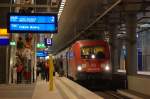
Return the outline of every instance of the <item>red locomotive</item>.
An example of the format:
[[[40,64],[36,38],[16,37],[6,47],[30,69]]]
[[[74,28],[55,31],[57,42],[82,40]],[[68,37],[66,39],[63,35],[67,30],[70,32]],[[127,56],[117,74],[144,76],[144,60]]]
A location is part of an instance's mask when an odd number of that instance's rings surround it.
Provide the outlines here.
[[[111,74],[112,70],[110,63],[110,54],[109,47],[108,43],[102,40],[82,40],[78,41],[71,46],[67,52],[66,56],[67,62],[67,72],[68,76],[74,79],[75,80],[95,79],[109,79],[111,78]]]

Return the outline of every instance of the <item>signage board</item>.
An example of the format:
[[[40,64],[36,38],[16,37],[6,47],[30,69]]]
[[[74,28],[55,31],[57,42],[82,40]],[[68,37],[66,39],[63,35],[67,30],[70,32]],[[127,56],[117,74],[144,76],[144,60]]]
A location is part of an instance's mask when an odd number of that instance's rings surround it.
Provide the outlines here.
[[[16,42],[15,41],[11,41],[10,44],[12,46],[16,46]]]
[[[9,33],[8,35],[7,29],[1,28],[0,31],[0,45],[5,46],[9,45]]]
[[[7,29],[0,29],[0,36],[8,36],[9,35],[7,31]]]
[[[44,57],[48,56],[48,53],[44,51],[37,51],[36,54],[37,57]]]
[[[52,46],[52,38],[45,38],[44,41],[46,46]]]
[[[57,14],[45,13],[28,13],[24,14],[18,13],[9,13],[8,16],[8,20],[7,27],[9,32],[12,33],[30,33],[28,32],[33,33],[57,33],[58,26],[57,19]]]
[[[1,38],[0,36],[0,46],[5,46],[9,45],[9,38],[3,38],[5,37]]]
[[[45,44],[43,43],[38,43],[37,46],[37,48],[46,48]]]

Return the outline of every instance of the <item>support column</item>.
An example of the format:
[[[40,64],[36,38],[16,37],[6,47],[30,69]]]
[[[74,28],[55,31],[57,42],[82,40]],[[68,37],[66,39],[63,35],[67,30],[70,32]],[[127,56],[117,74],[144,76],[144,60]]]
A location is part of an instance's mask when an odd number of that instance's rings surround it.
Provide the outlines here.
[[[149,87],[150,79],[148,77],[140,75],[139,77],[137,74],[137,53],[136,38],[136,24],[137,26],[136,14],[128,14],[126,18],[127,32],[127,38],[128,36],[127,41],[127,67],[126,67],[128,79],[128,89],[133,90],[140,93],[147,95],[150,95],[150,85]]]
[[[111,49],[110,47],[111,55],[111,63],[112,67],[112,71],[114,74],[119,67],[119,58],[118,60],[119,56],[119,55],[118,51],[119,53],[118,47],[118,41],[116,36],[117,32],[117,27],[112,25],[110,25],[114,27],[110,27],[110,31],[111,35],[110,40]]]
[[[0,83],[8,83],[8,82],[9,77],[8,79],[9,74],[9,70],[8,72],[9,68],[9,58],[10,58],[9,54],[9,50],[8,46],[0,46],[0,53],[1,51],[0,58]]]
[[[137,69],[137,53],[136,38],[136,33],[137,21],[136,14],[134,13],[128,13],[126,17],[126,21],[127,35],[127,62],[126,69],[127,75],[136,75]]]

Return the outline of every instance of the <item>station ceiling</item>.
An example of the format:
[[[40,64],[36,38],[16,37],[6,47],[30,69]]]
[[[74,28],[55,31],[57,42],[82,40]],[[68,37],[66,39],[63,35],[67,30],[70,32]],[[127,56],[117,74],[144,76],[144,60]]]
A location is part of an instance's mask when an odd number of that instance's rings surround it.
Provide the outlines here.
[[[51,8],[51,1],[53,0],[0,0],[0,27],[2,27],[6,28],[6,24],[7,22],[6,17],[7,19],[7,13],[10,12],[15,12],[19,11],[15,9],[19,8],[18,9],[22,8],[24,9],[28,7],[26,6],[28,6],[32,7],[34,12],[43,12],[41,13],[46,12],[46,14],[48,10],[46,9],[50,8],[50,11],[53,12],[58,12],[59,6],[54,8]],[[29,1],[34,1],[34,4],[25,4],[27,3],[24,3]],[[56,0],[59,2],[61,2],[61,0]],[[16,3],[17,2],[19,3]],[[34,5],[36,6],[33,6]]]
[[[134,14],[134,12],[137,16],[137,20],[144,20],[146,19],[144,18],[149,16],[150,6],[150,0],[93,0],[67,0],[65,8],[59,21],[59,29],[58,34],[55,35],[53,39],[55,44],[52,48],[56,53],[64,49],[77,40],[84,39],[100,39],[106,37],[110,38],[115,35],[116,38],[121,39],[125,39],[126,37],[126,28],[125,24],[127,20],[126,15],[130,13]],[[114,29],[114,25],[116,29],[117,28],[116,34],[112,34],[112,29]]]
[[[125,38],[126,34],[126,28],[124,24],[126,19],[125,17],[127,13],[135,13],[137,14],[138,22],[139,24],[143,24],[148,22],[147,19],[149,19],[150,14],[150,0],[66,0],[66,3],[63,11],[58,23],[59,25],[58,33],[53,37],[54,44],[51,48],[54,52],[55,53],[56,53],[62,50],[67,47],[75,41],[77,40],[84,39],[99,39],[103,38],[107,36],[109,37],[113,35],[114,35],[119,38]],[[6,27],[6,17],[8,12],[13,11],[14,11],[14,8],[0,6],[0,27]],[[37,5],[41,5],[42,4],[44,5],[50,2],[52,0],[34,0]],[[10,2],[14,0],[0,0],[0,5],[4,4],[10,4],[12,3]],[[117,29],[117,34],[112,34],[111,32],[112,26],[116,26],[118,30]],[[36,8],[35,12],[42,12],[47,11],[46,8]],[[51,10],[57,12],[59,8]]]

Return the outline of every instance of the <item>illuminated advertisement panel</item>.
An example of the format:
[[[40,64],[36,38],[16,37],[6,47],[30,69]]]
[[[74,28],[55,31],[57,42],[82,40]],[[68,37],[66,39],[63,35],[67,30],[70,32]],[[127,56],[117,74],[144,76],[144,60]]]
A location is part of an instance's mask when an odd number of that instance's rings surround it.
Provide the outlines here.
[[[7,27],[9,32],[12,33],[30,33],[28,32],[33,33],[57,33],[58,26],[57,19],[57,14],[43,13],[32,13],[26,14],[14,13],[10,13],[8,14]]]

